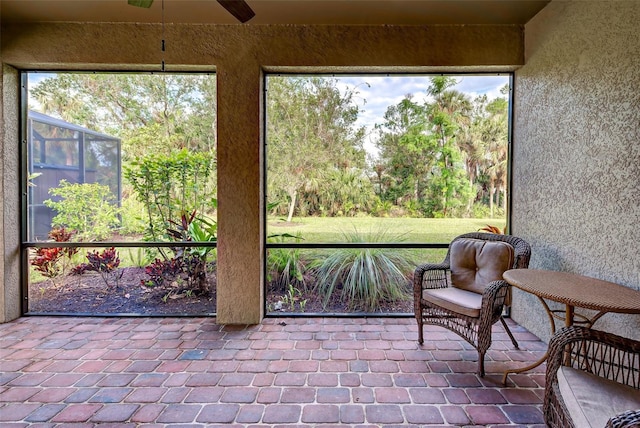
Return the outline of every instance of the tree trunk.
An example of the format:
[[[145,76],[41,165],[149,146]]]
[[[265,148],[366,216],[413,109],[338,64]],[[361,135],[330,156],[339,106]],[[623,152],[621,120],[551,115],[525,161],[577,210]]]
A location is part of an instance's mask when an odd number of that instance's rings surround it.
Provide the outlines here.
[[[206,277],[206,258],[197,258],[197,261],[195,265],[193,274],[195,278],[199,295],[203,295],[204,296],[209,295],[209,291],[207,286]]]
[[[468,216],[471,216],[473,207],[473,204],[478,193],[471,191],[469,197],[467,201],[467,206],[466,211]],[[470,176],[469,181],[470,189],[474,190],[474,179],[471,174],[468,175]]]
[[[502,201],[503,209],[506,217],[507,209],[507,192],[506,188],[503,188],[502,191]]]
[[[495,198],[496,189],[495,184],[491,183],[489,193],[490,214],[491,219],[492,218],[494,217],[494,196]]]
[[[294,213],[297,196],[297,192],[295,190],[290,196],[291,200],[288,213],[287,222],[291,222]]]

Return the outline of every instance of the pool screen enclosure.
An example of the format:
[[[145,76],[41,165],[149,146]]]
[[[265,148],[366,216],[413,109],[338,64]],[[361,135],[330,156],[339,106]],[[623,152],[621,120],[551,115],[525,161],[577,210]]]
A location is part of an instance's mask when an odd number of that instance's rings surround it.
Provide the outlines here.
[[[47,199],[55,199],[48,190],[58,187],[62,179],[72,184],[96,183],[108,186],[119,204],[121,197],[121,143],[119,139],[34,111],[29,111],[27,123],[28,147],[28,172],[29,176],[28,197],[28,239],[31,241],[47,239],[47,235],[52,227],[52,220],[56,212],[44,203]]]

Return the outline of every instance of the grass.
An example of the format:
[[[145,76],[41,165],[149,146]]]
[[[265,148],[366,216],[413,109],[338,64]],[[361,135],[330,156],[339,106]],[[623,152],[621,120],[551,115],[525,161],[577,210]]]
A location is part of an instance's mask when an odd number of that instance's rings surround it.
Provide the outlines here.
[[[294,235],[301,235],[306,243],[321,243],[344,242],[344,234],[355,229],[362,232],[385,230],[404,237],[403,242],[410,243],[449,243],[454,237],[464,233],[477,231],[489,224],[497,226],[503,229],[505,225],[505,219],[457,219],[407,218],[341,217],[336,218],[322,217],[306,217],[302,218],[295,218],[291,223],[287,223],[278,218],[268,218],[267,230],[269,235],[287,233]]]
[[[268,219],[267,230],[269,235],[287,233],[293,235],[299,234],[304,238],[303,243],[321,243],[344,242],[346,233],[350,233],[356,230],[363,233],[383,230],[394,233],[392,236],[403,236],[403,243],[446,243],[459,234],[476,231],[489,224],[504,228],[505,219],[443,219],[421,218],[385,218],[363,217],[313,217],[295,218],[291,223],[287,223],[278,218],[273,217]],[[143,266],[150,262],[145,256],[143,250],[135,248],[118,248],[121,260],[120,267],[135,266]],[[429,262],[441,261],[447,250],[419,249],[409,250],[413,258],[420,261]],[[72,265],[86,261],[85,255],[90,248],[84,248],[74,256]],[[39,282],[46,279],[30,268],[30,282]]]
[[[301,236],[304,240],[296,242],[311,243],[324,243],[345,242],[345,235],[356,230],[361,233],[373,233],[384,231],[391,233],[391,236],[402,236],[402,243],[436,243],[447,244],[455,237],[464,233],[475,232],[490,224],[504,230],[506,219],[448,218],[444,219],[422,218],[385,218],[363,217],[314,217],[294,218],[292,222],[288,223],[279,218],[273,217],[267,220],[267,231],[268,235],[287,233],[291,235]],[[412,259],[424,263],[432,263],[441,262],[446,254],[446,249],[411,249],[406,252]],[[314,250],[300,250],[300,254],[306,254],[308,259],[313,259]]]

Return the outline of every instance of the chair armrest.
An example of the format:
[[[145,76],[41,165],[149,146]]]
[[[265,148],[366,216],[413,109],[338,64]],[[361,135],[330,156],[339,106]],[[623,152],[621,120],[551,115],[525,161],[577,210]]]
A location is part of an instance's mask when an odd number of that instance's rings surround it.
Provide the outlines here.
[[[414,292],[420,292],[424,289],[435,288],[442,288],[448,286],[447,274],[450,269],[449,263],[443,263],[430,263],[419,265],[414,272]]]
[[[445,262],[441,262],[443,263],[429,263],[423,264],[418,266],[415,271],[417,272],[419,271],[424,272],[434,270],[450,270],[450,264]]]
[[[586,372],[630,386],[636,389],[640,389],[640,342],[605,332],[578,326],[563,327],[552,338],[549,344],[549,353],[547,363],[546,388],[550,388],[553,383],[557,382],[557,372],[561,365],[567,365]],[[571,358],[565,358],[567,351]],[[632,367],[631,362],[635,362]]]
[[[497,280],[488,284],[483,293],[482,297],[481,324],[486,323],[491,326],[502,314],[504,304],[510,284],[503,280]]]
[[[415,269],[413,281],[414,285],[414,301],[419,302],[422,296],[422,291],[425,289],[444,288],[449,286],[448,279],[448,272],[450,268],[449,263],[442,262],[444,263],[429,263],[420,265]]]
[[[609,420],[605,428],[631,428],[640,426],[640,410],[630,410],[614,417]]]

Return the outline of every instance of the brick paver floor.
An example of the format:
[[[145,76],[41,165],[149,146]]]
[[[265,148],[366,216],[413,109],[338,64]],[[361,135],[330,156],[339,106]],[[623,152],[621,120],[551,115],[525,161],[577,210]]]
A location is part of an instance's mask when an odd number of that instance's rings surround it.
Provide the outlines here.
[[[438,327],[426,326],[424,346],[418,346],[416,322],[410,318],[268,318],[256,326],[221,326],[212,318],[124,318],[26,317],[0,326],[0,427],[42,427],[231,426],[264,427],[313,426],[325,427],[440,426],[544,426],[541,410],[545,365],[525,374],[510,375],[507,387],[501,384],[502,371],[534,361],[543,354],[547,346],[528,331],[509,320],[522,349],[515,350],[499,325],[494,328],[494,340],[486,361],[487,377],[476,376],[476,352],[456,335]]]

